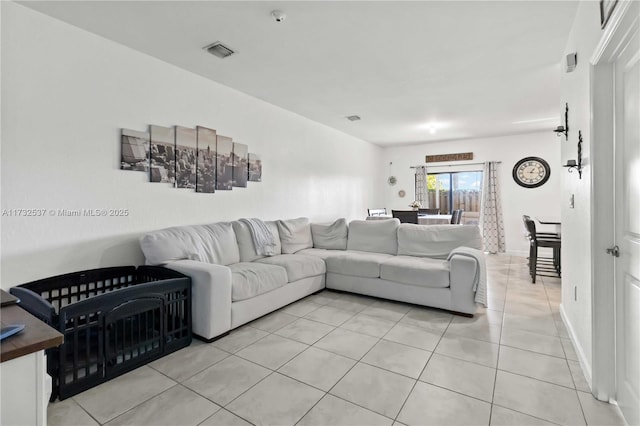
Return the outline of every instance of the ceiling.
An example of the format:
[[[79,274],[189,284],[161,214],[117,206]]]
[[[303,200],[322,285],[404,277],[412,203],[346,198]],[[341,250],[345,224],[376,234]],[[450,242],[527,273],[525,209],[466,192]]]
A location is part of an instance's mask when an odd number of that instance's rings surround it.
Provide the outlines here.
[[[354,136],[382,146],[515,134],[551,129],[560,124],[560,80],[563,52],[577,7],[577,1],[525,1],[292,1],[154,1],[29,1],[21,4],[49,15]],[[239,53],[223,60],[208,54],[202,47],[219,40]],[[288,16],[279,24],[269,14],[278,8]],[[361,116],[361,121],[348,121],[345,117],[354,114]]]

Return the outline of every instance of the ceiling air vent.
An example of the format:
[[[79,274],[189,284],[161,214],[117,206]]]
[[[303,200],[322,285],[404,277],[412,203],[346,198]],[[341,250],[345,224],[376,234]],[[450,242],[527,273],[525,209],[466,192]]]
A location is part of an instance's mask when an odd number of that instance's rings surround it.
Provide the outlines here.
[[[350,121],[356,121],[361,120],[361,117],[357,115],[353,115],[345,117]]]
[[[216,42],[212,44],[205,47],[208,52],[217,57],[223,59],[230,56],[235,53],[233,50],[225,46],[221,42]]]

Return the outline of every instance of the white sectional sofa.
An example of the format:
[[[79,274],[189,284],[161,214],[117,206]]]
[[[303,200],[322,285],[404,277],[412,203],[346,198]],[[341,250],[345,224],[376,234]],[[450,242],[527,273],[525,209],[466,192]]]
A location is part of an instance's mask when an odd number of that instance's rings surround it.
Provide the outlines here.
[[[396,219],[380,221],[352,221],[348,226],[343,218],[331,224],[310,224],[307,218],[266,222],[276,241],[275,254],[271,256],[258,256],[248,225],[242,221],[175,227],[148,233],[139,240],[148,264],[163,265],[192,277],[193,333],[206,340],[213,340],[233,329],[324,288],[334,289],[439,308],[467,315],[475,314],[475,286],[485,278],[480,275],[484,270],[477,258],[481,258],[482,240],[477,226],[443,225],[430,226],[402,224]],[[455,254],[465,246],[465,253]]]

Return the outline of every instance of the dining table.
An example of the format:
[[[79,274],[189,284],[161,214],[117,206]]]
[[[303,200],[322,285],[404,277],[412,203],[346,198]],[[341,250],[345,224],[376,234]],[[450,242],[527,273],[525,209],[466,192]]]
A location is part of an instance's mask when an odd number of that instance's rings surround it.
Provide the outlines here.
[[[559,217],[555,216],[536,216],[536,220],[542,225],[548,225],[553,226],[553,232],[560,234],[561,232],[561,220]],[[539,231],[545,232],[546,230],[543,229]]]
[[[442,214],[433,215],[427,214],[418,214],[418,224],[425,225],[450,224],[451,219],[452,215]],[[386,214],[388,215],[370,216],[366,217],[366,220],[379,220],[390,219],[394,217],[392,215]]]
[[[536,216],[536,220],[541,224],[546,225],[561,225],[561,220],[559,217],[551,216]]]
[[[437,215],[429,214],[418,215],[418,223],[422,225],[450,224],[451,222],[452,215],[442,214],[435,214]]]

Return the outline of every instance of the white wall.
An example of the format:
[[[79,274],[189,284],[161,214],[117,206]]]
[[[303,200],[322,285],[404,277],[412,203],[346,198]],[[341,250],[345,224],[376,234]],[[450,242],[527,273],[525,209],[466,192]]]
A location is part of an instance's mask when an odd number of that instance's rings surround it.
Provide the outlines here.
[[[576,174],[563,176],[562,187],[563,198],[567,198],[573,193],[575,198],[575,208],[571,209],[564,203],[562,210],[563,233],[562,264],[563,277],[562,294],[562,311],[575,343],[585,373],[590,379],[592,366],[592,289],[591,256],[592,236],[591,230],[592,178],[592,171],[590,167],[591,142],[590,127],[591,119],[590,102],[591,68],[589,60],[602,35],[602,31],[599,24],[600,15],[598,2],[582,1],[579,6],[565,50],[565,55],[574,52],[578,53],[578,64],[574,72],[563,74],[561,82],[562,99],[560,108],[564,109],[565,102],[569,104],[569,142],[562,142],[562,160],[575,159],[577,152],[578,130],[581,130],[583,138],[583,162],[585,166],[581,180]]]
[[[565,200],[560,195],[560,181],[566,171],[560,167],[560,140],[551,130],[542,132],[502,137],[449,141],[399,147],[389,147],[384,150],[381,169],[387,176],[395,175],[399,182],[394,186],[385,185],[385,206],[389,209],[408,209],[408,204],[415,198],[414,170],[409,167],[424,164],[426,155],[466,152],[474,152],[474,160],[470,162],[500,161],[500,178],[502,189],[502,200],[507,252],[522,255],[528,255],[528,242],[523,238],[522,215],[527,214],[533,217],[540,216],[560,216],[560,204]],[[545,159],[551,167],[551,173],[549,181],[541,187],[529,189],[517,185],[512,178],[512,169],[517,161],[527,156],[536,156]],[[454,171],[454,168],[432,168],[433,171]],[[467,170],[481,170],[482,165],[466,167]],[[407,195],[403,198],[398,197],[398,191],[405,189]],[[455,163],[432,163],[437,164],[457,164]],[[464,169],[456,167],[455,171]]]
[[[307,216],[316,222],[342,217],[352,219],[364,217],[367,207],[381,203],[380,148],[92,34],[11,2],[2,2],[2,209],[47,209],[124,208],[130,211],[129,217],[2,217],[2,288],[6,288],[30,280],[76,270],[144,262],[136,239],[144,231],[182,224],[205,223],[253,216],[268,219]],[[145,173],[119,171],[119,128],[144,130],[148,124],[210,127],[249,146],[251,152],[261,153],[264,166],[263,183],[249,183],[249,188],[204,195],[149,182]]]

